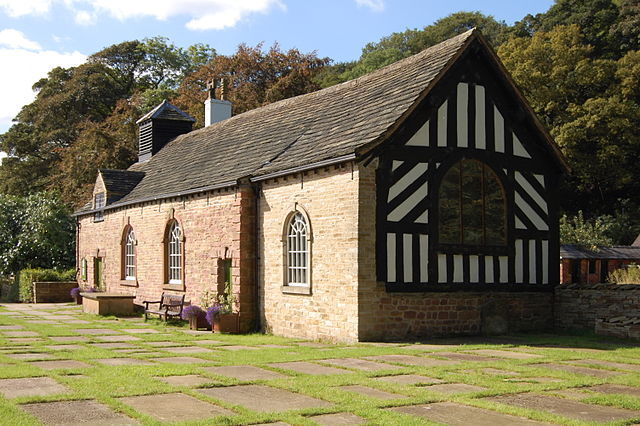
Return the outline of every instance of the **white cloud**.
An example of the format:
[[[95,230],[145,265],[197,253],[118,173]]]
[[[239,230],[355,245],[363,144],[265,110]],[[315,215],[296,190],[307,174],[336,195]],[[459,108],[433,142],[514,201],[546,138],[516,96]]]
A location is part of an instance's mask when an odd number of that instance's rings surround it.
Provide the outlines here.
[[[28,15],[39,15],[46,14],[50,10],[53,0],[0,0],[0,8],[6,12],[8,16],[13,17],[13,18]]]
[[[95,24],[97,20],[97,16],[93,13],[83,10],[81,10],[76,12],[74,21],[79,25],[84,26],[90,26]]]
[[[64,4],[74,15],[76,24],[85,26],[94,24],[100,15],[107,15],[122,21],[133,18],[150,17],[163,21],[173,17],[181,16],[189,18],[186,27],[192,30],[215,30],[233,27],[244,18],[255,13],[268,13],[274,6],[286,10],[283,0],[185,0],[181,1],[167,0],[0,0],[0,10],[4,10],[9,16],[14,17],[36,14],[45,14],[51,10],[52,3]],[[382,0],[365,0],[369,2],[379,2]]]
[[[11,65],[0,67],[0,92],[3,100],[0,104],[0,134],[8,127],[11,119],[16,116],[22,106],[31,102],[35,96],[31,86],[38,80],[46,76],[51,69],[57,66],[68,67],[78,65],[86,61],[86,56],[78,52],[60,52],[40,49],[38,44],[25,38],[25,45],[33,48],[29,51],[26,47],[14,46],[0,45],[0,63]],[[35,45],[39,49],[34,49]]]
[[[23,33],[17,30],[13,29],[5,29],[0,31],[0,47],[5,47],[15,49],[40,50],[41,46],[36,42],[27,39]]]
[[[359,5],[357,6],[367,7],[376,12],[381,12],[383,11],[385,7],[384,2],[383,0],[355,0],[355,2]]]

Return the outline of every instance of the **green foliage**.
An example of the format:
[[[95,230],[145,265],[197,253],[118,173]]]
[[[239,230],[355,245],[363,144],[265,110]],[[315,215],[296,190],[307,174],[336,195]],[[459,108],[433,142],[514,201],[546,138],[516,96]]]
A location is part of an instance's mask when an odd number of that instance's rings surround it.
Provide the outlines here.
[[[33,282],[46,281],[55,281],[59,282],[66,281],[75,281],[75,269],[62,270],[37,268],[35,269],[23,269],[18,273],[19,300],[24,303],[29,303],[33,301]]]
[[[563,215],[560,219],[560,240],[561,244],[570,244],[577,245],[592,249],[596,249],[599,246],[608,246],[613,245],[613,241],[607,234],[610,228],[610,224],[606,223],[599,219],[591,221],[586,221],[581,210],[575,217],[570,217]]]
[[[410,29],[384,37],[379,42],[367,44],[363,49],[361,57],[355,64],[344,71],[340,77],[340,82],[355,78],[417,53],[429,47],[474,28],[479,28],[492,45],[499,46],[506,38],[508,26],[503,22],[496,21],[492,16],[486,16],[479,12],[457,12],[440,19],[433,24],[425,27],[421,30]]]
[[[0,274],[14,274],[25,268],[67,268],[73,265],[74,259],[75,226],[67,208],[60,201],[58,197],[47,193],[41,193],[28,196],[24,198],[0,195]]]
[[[618,269],[610,273],[607,278],[607,281],[611,283],[622,284],[640,284],[640,266],[632,264],[622,268]]]

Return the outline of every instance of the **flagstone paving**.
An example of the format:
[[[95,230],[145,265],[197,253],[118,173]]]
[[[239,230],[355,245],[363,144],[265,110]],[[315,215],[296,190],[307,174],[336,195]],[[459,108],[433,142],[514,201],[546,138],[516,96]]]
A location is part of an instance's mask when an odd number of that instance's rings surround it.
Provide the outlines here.
[[[182,375],[180,376],[174,376],[156,377],[156,379],[175,386],[181,386],[194,387],[199,386],[205,384],[217,383],[215,380],[205,377],[197,375]]]
[[[434,422],[438,422],[450,425],[461,426],[467,426],[471,425],[478,426],[539,425],[546,424],[524,418],[498,413],[493,411],[451,402],[439,402],[439,403],[415,405],[391,408],[389,410],[413,416],[424,418]]]
[[[465,352],[468,352],[482,355],[486,355],[490,357],[505,358],[511,359],[522,360],[537,358],[541,358],[543,356],[541,355],[523,352],[518,352],[503,350],[481,349],[475,350],[469,350]]]
[[[169,394],[150,395],[119,398],[121,402],[134,408],[138,411],[146,414],[164,422],[199,420],[225,415],[233,415],[233,412],[224,408],[205,402],[191,396],[180,393],[173,393]]]
[[[49,338],[57,342],[85,342],[89,341],[89,339],[85,337],[81,336],[53,336]]]
[[[18,353],[16,354],[5,354],[5,356],[16,360],[37,360],[50,359],[55,357],[47,353]]]
[[[86,368],[91,367],[91,365],[80,361],[72,360],[54,360],[52,361],[40,361],[30,362],[30,366],[31,365],[47,370],[61,369],[65,369]]]
[[[636,411],[619,408],[589,404],[562,398],[557,398],[529,393],[524,394],[506,395],[486,398],[492,401],[536,410],[541,410],[566,417],[579,420],[587,421],[606,422],[618,420],[630,419],[640,417],[640,411]]]
[[[111,366],[119,366],[140,365],[151,365],[154,364],[148,361],[134,358],[108,358],[106,359],[96,359],[95,361],[101,364]]]
[[[346,386],[341,386],[340,389],[345,391],[357,393],[357,394],[371,398],[386,400],[405,398],[407,397],[404,395],[397,394],[384,391],[366,386],[358,385],[348,385]]]
[[[260,385],[241,385],[233,386],[204,389],[198,389],[198,392],[216,399],[230,403],[240,405],[254,411],[261,412],[273,412],[293,410],[298,410],[306,408],[331,407],[331,403],[319,399],[281,389]]]
[[[70,390],[65,386],[48,377],[36,377],[33,378],[0,379],[0,393],[7,398],[43,396],[65,393]]]
[[[382,382],[392,383],[404,385],[427,384],[436,384],[443,383],[443,380],[419,375],[407,374],[409,375],[405,375],[387,376],[374,378],[374,380]]]
[[[417,418],[412,424],[431,420],[454,424],[535,424],[533,420],[517,417],[559,415],[579,425],[583,419],[569,413],[567,405],[590,421],[606,421],[616,415],[615,421],[629,423],[640,420],[640,387],[632,386],[638,379],[640,353],[632,346],[575,336],[536,335],[501,338],[481,338],[437,339],[418,344],[401,343],[362,343],[351,345],[294,341],[271,336],[212,334],[208,332],[194,332],[155,320],[143,324],[140,318],[96,319],[69,305],[49,304],[12,307],[11,317],[0,317],[0,394],[5,396],[3,411],[18,423],[26,418],[13,415],[23,409],[47,424],[79,424],[85,419],[92,424],[100,424],[101,420],[90,416],[74,417],[77,410],[89,410],[91,404],[98,404],[125,423],[163,423],[173,415],[166,406],[184,397],[215,411],[211,415],[200,409],[191,410],[199,423],[292,425],[303,424],[401,424],[412,423],[399,415],[402,410]],[[74,326],[66,316],[86,322],[86,327]],[[237,381],[265,381],[261,384],[236,385]],[[27,337],[11,337],[14,332],[28,332]],[[178,421],[188,421],[181,406]],[[160,409],[150,409],[148,399],[154,400]],[[104,394],[100,401],[85,400]],[[291,410],[304,410],[299,413],[280,413]],[[116,418],[103,424],[119,424]],[[8,307],[0,303],[0,314]],[[535,398],[537,406],[525,398]],[[51,411],[49,418],[39,415]],[[235,411],[232,405],[245,407]],[[480,408],[473,405],[490,404]]]
[[[627,395],[635,397],[640,398],[640,387],[636,387],[616,384],[604,384],[583,388],[582,389],[600,393],[611,394],[620,394]]]
[[[333,365],[345,368],[350,368],[365,371],[375,371],[395,369],[401,369],[404,367],[394,366],[391,365],[367,360],[351,358],[337,358],[333,359],[326,359],[316,360],[319,362]]]
[[[138,337],[127,335],[99,335],[101,336],[96,336],[96,340],[98,340],[106,342],[124,342],[137,341],[141,341],[142,339]]]
[[[300,373],[312,375],[321,375],[344,374],[349,372],[347,370],[324,366],[317,364],[309,362],[297,361],[299,362],[292,362],[276,363],[268,364],[268,366],[281,369],[290,370]]]
[[[82,335],[112,335],[116,332],[115,331],[107,328],[81,328],[83,329],[78,329],[70,330],[74,333]]]
[[[451,360],[455,361],[468,362],[492,362],[496,359],[486,356],[479,355],[454,352],[436,352],[431,355],[438,357],[442,357]]]
[[[424,389],[431,391],[447,394],[451,394],[466,393],[483,391],[487,389],[487,388],[479,386],[466,384],[462,383],[450,383],[446,384],[436,384],[424,387]]]
[[[286,375],[276,372],[249,365],[239,365],[235,366],[206,367],[202,370],[209,373],[233,378],[244,381],[263,380],[279,379],[288,377]]]
[[[195,346],[187,346],[185,347],[172,347],[163,349],[163,351],[171,353],[180,354],[203,353],[213,353],[217,352],[211,349]]]
[[[151,358],[151,360],[164,363],[181,364],[191,364],[206,363],[211,361],[194,357],[182,356],[184,357],[167,357]]]
[[[390,355],[369,356],[364,358],[371,360],[395,363],[417,366],[429,367],[453,365],[458,363],[457,361],[437,359],[435,358],[430,358],[408,355],[400,355],[392,354]]]
[[[579,364],[600,366],[606,368],[611,368],[630,371],[640,372],[640,364],[629,364],[602,360],[590,359],[584,359],[582,360],[575,360],[567,361],[567,363],[575,364]]]
[[[328,414],[312,416],[308,418],[321,425],[328,426],[351,425],[358,425],[366,423],[365,419],[351,413],[336,413],[332,414]]]
[[[7,337],[35,337],[40,336],[40,334],[36,332],[30,331],[4,331],[2,334]]]
[[[122,414],[117,413],[113,411],[108,407],[98,402],[89,400],[76,400],[72,401],[63,401],[53,402],[24,404],[20,406],[23,410],[33,415],[47,425],[65,425],[88,424],[94,426],[127,425],[138,424],[138,422]]]
[[[543,363],[541,364],[531,364],[528,366],[535,367],[540,367],[572,373],[578,374],[582,374],[600,378],[606,378],[617,375],[623,374],[622,372],[598,369],[594,368],[573,366],[571,365],[567,365],[548,363]]]

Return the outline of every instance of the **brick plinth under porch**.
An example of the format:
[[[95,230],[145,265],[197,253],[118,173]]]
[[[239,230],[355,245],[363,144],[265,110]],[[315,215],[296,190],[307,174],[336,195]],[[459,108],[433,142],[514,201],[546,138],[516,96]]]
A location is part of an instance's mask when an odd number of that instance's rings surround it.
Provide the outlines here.
[[[381,294],[377,300],[360,304],[360,340],[387,340],[421,338],[458,335],[499,334],[508,332],[549,330],[553,328],[553,292],[497,292],[438,292],[416,293],[391,293]]]

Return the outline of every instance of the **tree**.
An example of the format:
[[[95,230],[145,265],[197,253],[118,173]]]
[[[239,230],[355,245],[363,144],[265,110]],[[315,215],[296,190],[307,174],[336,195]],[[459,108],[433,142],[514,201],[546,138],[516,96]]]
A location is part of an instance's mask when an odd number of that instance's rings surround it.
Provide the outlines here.
[[[74,265],[75,223],[69,215],[69,211],[61,202],[59,198],[51,193],[39,193],[24,198],[0,195],[0,234],[2,238],[0,245],[0,274],[14,274],[25,268],[68,268]]]
[[[315,52],[304,54],[295,49],[283,53],[277,44],[264,53],[261,43],[253,48],[242,44],[232,56],[217,55],[214,59],[185,78],[178,92],[179,96],[175,99],[176,105],[198,119],[197,127],[203,125],[203,109],[202,104],[206,98],[206,88],[209,81],[225,80],[227,99],[233,103],[234,114],[238,114],[273,102],[313,91],[320,88],[315,79],[318,72],[329,63],[329,58],[318,58]]]
[[[557,0],[547,12],[528,19],[530,26],[530,31],[535,32],[539,31],[548,32],[559,26],[575,25],[580,29],[580,33],[587,44],[593,46],[593,57],[605,57],[614,59],[620,56],[619,49],[611,33],[611,29],[618,22],[619,12],[618,6],[611,0]]]
[[[610,246],[614,243],[610,237],[606,235],[609,228],[608,225],[599,219],[590,222],[585,219],[581,210],[575,217],[570,217],[563,215],[560,219],[560,240],[561,244],[571,244],[594,249],[600,246]]]
[[[108,47],[90,56],[86,63],[74,68],[55,68],[32,86],[37,94],[33,102],[23,107],[9,130],[0,136],[0,150],[9,154],[0,167],[0,192],[5,194],[24,195],[49,189],[58,190],[67,202],[76,203],[82,191],[78,189],[87,184],[87,175],[92,174],[94,180],[98,167],[128,167],[135,159],[135,139],[131,131],[136,118],[166,98],[173,98],[184,75],[211,59],[216,52],[207,45],[198,44],[185,49],[177,47],[161,36],[140,41],[128,41]],[[133,108],[124,113],[126,103]]]
[[[628,52],[640,49],[640,2],[637,0],[619,0],[619,16],[617,22],[610,28],[610,34],[614,41],[620,48],[621,52]]]

